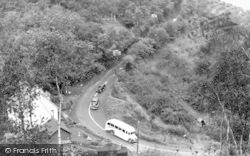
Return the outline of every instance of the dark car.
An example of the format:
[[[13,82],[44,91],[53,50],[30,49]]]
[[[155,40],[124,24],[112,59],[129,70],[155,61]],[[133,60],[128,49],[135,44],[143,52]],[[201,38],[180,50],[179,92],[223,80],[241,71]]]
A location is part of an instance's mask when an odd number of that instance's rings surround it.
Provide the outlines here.
[[[102,91],[103,93],[106,87],[106,82],[105,84],[98,86],[97,90],[96,91],[99,95],[100,93],[101,95]]]
[[[97,110],[100,104],[100,100],[99,99],[97,96],[94,96],[91,101],[90,105],[90,109],[95,110]]]

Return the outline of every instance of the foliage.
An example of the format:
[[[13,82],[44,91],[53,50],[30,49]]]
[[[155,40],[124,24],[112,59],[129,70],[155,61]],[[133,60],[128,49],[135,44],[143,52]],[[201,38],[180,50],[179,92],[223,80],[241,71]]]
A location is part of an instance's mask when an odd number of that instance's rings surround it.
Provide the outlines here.
[[[162,47],[166,42],[170,41],[170,37],[168,33],[166,32],[164,28],[158,27],[160,28],[156,28],[152,27],[149,31],[148,33],[148,37],[154,40],[157,44],[157,48]]]
[[[120,73],[123,74],[119,76],[119,80],[124,83],[126,88],[135,96],[136,101],[148,111],[153,114],[160,117],[162,121],[168,124],[175,125],[179,125],[179,124],[183,125],[189,129],[189,124],[193,121],[193,117],[187,113],[180,103],[181,99],[178,99],[183,97],[173,98],[174,94],[176,96],[180,94],[178,89],[173,89],[171,84],[174,81],[170,78],[166,78],[168,82],[160,81],[165,77],[159,73],[155,73],[150,69],[149,65],[144,64],[140,64],[140,65],[126,73]]]
[[[245,49],[249,48],[241,42],[240,37],[242,33],[241,29],[236,28],[228,32],[222,34],[218,34],[212,37],[209,49],[205,50],[210,50],[209,54],[210,58],[217,58],[213,61],[210,59],[199,63],[197,69],[197,74],[202,75],[199,82],[195,84],[192,93],[196,93],[193,95],[198,95],[195,103],[199,105],[204,105],[201,110],[208,112],[212,111],[221,110],[222,116],[222,123],[225,117],[225,121],[229,124],[223,126],[225,126],[234,132],[229,135],[232,135],[235,146],[239,145],[239,149],[236,148],[236,151],[246,151],[243,147],[243,141],[246,141],[249,134],[246,130],[250,128],[247,124],[249,119],[249,106],[248,102],[249,98],[249,76],[249,69],[248,60],[250,59],[248,53]],[[221,133],[221,139],[225,138]],[[233,125],[231,127],[229,123]],[[239,125],[236,123],[240,123]]]
[[[128,52],[128,54],[133,55],[137,55],[135,56],[139,59],[143,59],[148,57],[154,54],[156,50],[155,51],[154,46],[155,42],[151,39],[147,38],[144,38],[142,39],[138,42],[132,45]]]
[[[4,0],[0,2],[0,64],[0,93],[1,97],[0,102],[0,121],[1,127],[0,132],[6,132],[10,128],[25,132],[25,140],[29,140],[33,141],[39,138],[40,133],[35,127],[26,133],[24,127],[24,123],[21,123],[18,128],[11,125],[7,125],[8,117],[7,109],[16,107],[21,121],[23,118],[23,113],[32,110],[31,98],[22,105],[12,101],[11,104],[6,104],[13,95],[19,95],[17,101],[24,101],[24,97],[21,93],[20,83],[26,83],[27,87],[31,89],[37,86],[49,91],[53,94],[58,94],[57,83],[63,94],[66,87],[82,81],[89,80],[94,76],[104,70],[112,66],[117,58],[113,57],[113,50],[118,50],[122,53],[121,57],[127,55],[122,59],[125,62],[126,70],[129,74],[124,77],[129,79],[126,84],[131,92],[135,93],[138,101],[151,112],[160,116],[163,114],[162,119],[172,124],[176,124],[175,119],[185,122],[189,122],[189,118],[183,114],[185,112],[167,114],[166,109],[170,110],[174,109],[172,98],[173,94],[166,96],[170,90],[167,86],[171,80],[157,72],[144,70],[142,73],[133,71],[137,66],[136,61],[148,58],[156,53],[176,32],[178,27],[171,23],[165,27],[160,23],[164,23],[175,14],[174,8],[180,9],[180,5],[182,1],[173,2],[170,0],[144,1],[124,0],[86,0],[82,1],[76,0],[69,1],[65,0]],[[103,20],[106,16],[114,18],[114,28],[105,29],[110,23]],[[119,22],[123,23],[128,28],[116,29]],[[148,80],[147,75],[159,76],[157,83],[152,76]],[[152,18],[151,13],[157,14],[157,18]],[[28,139],[28,134],[33,137]],[[184,65],[178,65],[181,69]],[[136,73],[140,76],[135,77]]]
[[[177,35],[177,31],[178,27],[177,22],[166,22],[166,24],[165,22],[163,26],[166,31],[169,35],[171,37],[175,37]]]
[[[150,156],[154,155],[155,156],[168,156],[168,154],[162,152],[152,151],[149,150],[147,151],[142,152],[138,155],[141,156]],[[169,155],[171,155],[170,153]]]

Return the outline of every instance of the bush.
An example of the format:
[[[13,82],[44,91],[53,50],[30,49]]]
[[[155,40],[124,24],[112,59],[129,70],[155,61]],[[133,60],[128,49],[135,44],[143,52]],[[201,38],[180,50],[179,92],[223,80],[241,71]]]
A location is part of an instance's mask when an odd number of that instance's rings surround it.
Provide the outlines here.
[[[176,22],[167,22],[166,24],[165,22],[163,26],[165,30],[169,35],[171,37],[175,37],[177,34],[177,30],[178,28]]]
[[[167,129],[167,132],[173,135],[180,136],[182,137],[183,135],[187,134],[187,132],[184,128],[178,127],[174,127],[176,128],[171,128]]]
[[[80,25],[75,28],[74,33],[77,37],[80,40],[85,41],[87,41],[94,42],[98,35],[103,33],[103,31],[100,25],[101,24],[92,23],[94,22],[89,22],[84,25]]]
[[[174,113],[172,109],[164,109],[164,112],[160,115],[162,116],[160,116],[163,121],[168,124],[172,124],[175,125],[179,124],[179,120],[178,116]]]
[[[204,45],[206,46],[201,46],[200,48],[200,52],[203,52],[201,53],[205,55],[209,55],[213,54],[211,53],[209,45]]]
[[[156,28],[157,27],[151,27],[148,33],[148,37],[154,40],[156,44],[156,48],[160,48],[161,47],[168,41],[170,41],[170,35],[166,32],[164,28],[160,27]]]
[[[59,104],[60,102],[60,100],[58,96],[51,96],[51,101],[56,104]]]
[[[152,151],[149,150],[147,151],[142,152],[138,155],[141,156],[169,156],[165,154],[167,153],[160,152],[154,151],[156,150]],[[171,155],[170,153],[169,155]]]
[[[183,34],[186,34],[188,31],[188,23],[186,21],[182,21],[184,22],[178,23],[178,31]]]
[[[220,127],[214,126],[210,126],[212,127],[208,127],[208,128],[205,132],[205,134],[211,138],[211,139],[216,141],[220,141]]]
[[[69,110],[70,110],[73,104],[73,101],[71,100],[68,102],[63,104],[62,109],[62,111]]]
[[[94,141],[96,142],[91,142],[91,145],[95,146],[99,146],[100,144],[100,142],[98,141]]]
[[[134,27],[135,23],[134,15],[133,14],[130,10],[126,10],[125,12],[125,16],[122,20],[122,24],[127,28],[129,29],[133,27]]]
[[[196,66],[194,70],[195,74],[200,75],[200,76],[205,75],[205,76],[209,74],[210,70],[210,65],[212,64],[208,61],[203,59],[195,62]]]
[[[116,35],[115,46],[116,44],[117,50],[118,48],[121,52],[125,52],[129,47],[135,40],[135,38],[134,34],[129,31],[130,30],[124,29],[122,29],[118,31]]]
[[[160,116],[163,121],[168,124],[176,125],[181,124],[188,127],[188,129],[190,124],[193,120],[192,116],[187,113],[186,111],[182,110],[175,111],[171,108],[165,108],[163,112],[162,114],[161,112],[161,116]]]
[[[142,59],[146,58],[155,53],[154,44],[153,46],[154,42],[152,40],[148,39],[143,39],[138,42],[132,45],[130,49],[128,50],[128,54],[132,55],[136,55],[137,60],[138,59]]]

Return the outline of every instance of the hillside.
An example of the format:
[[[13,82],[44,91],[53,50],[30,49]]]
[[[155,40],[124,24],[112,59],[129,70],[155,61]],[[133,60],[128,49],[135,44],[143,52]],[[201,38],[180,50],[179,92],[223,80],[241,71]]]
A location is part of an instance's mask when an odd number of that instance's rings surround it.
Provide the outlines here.
[[[51,93],[53,102],[57,104],[63,103],[63,110],[68,113],[72,105],[75,106],[78,96],[74,97],[74,102],[67,99],[69,88],[80,88],[73,94],[81,95],[82,84],[87,84],[90,89],[93,81],[97,79],[100,74],[114,68],[120,63],[122,67],[114,73],[117,78],[111,92],[107,97],[105,108],[108,118],[116,118],[122,120],[140,130],[141,139],[153,143],[164,145],[170,149],[188,149],[192,152],[199,149],[211,154],[236,155],[249,154],[249,130],[249,79],[250,72],[248,63],[250,46],[249,41],[250,13],[218,0],[152,0],[87,0],[83,1],[73,0],[69,1],[59,0],[2,0],[0,4],[1,17],[0,24],[0,70],[1,74],[0,81],[0,111],[0,139],[7,133],[20,134],[24,136],[15,142],[33,143],[35,139],[40,138],[38,142],[44,143],[48,142],[39,131],[28,130],[24,128],[24,122],[14,124],[8,117],[8,110],[16,104],[9,99],[14,95],[22,102],[15,110],[21,121],[25,120],[22,115],[26,112],[32,114],[33,107],[31,101],[34,97],[25,98],[21,93],[24,86],[28,88],[39,87],[46,91]],[[66,99],[64,103],[59,99],[62,94]],[[140,154],[146,156],[147,152]],[[159,152],[152,155],[160,155]]]
[[[190,94],[191,89],[200,79],[197,73],[198,63],[204,60],[204,56],[210,41],[214,35],[214,31],[234,28],[235,27],[249,28],[249,22],[245,18],[250,15],[241,9],[219,1],[208,1],[197,2],[199,1],[190,1],[190,4],[184,4],[182,10],[186,18],[189,7],[196,5],[198,9],[193,9],[189,16],[184,21],[181,14],[177,20],[187,22],[189,32],[175,36],[175,40],[165,44],[154,57],[149,59],[136,61],[132,63],[133,68],[125,70],[120,74],[115,86],[111,97],[109,103],[110,116],[122,119],[126,121],[132,125],[137,126],[137,119],[142,123],[140,127],[143,136],[148,139],[166,142],[174,146],[178,142],[178,147],[192,145],[197,147],[198,144],[203,144],[205,149],[207,144],[214,144],[216,150],[219,150],[219,144],[215,143],[216,141],[220,142],[218,116],[219,114],[212,114],[216,111],[209,111],[206,105],[198,105],[197,97],[193,98]],[[205,23],[205,25],[212,28],[204,31],[208,34],[203,34],[204,30],[200,23]],[[214,56],[210,58],[206,57],[207,62],[213,64],[216,58]],[[206,124],[205,128],[201,127],[200,120],[204,120]],[[164,139],[160,139],[159,134],[163,135]],[[122,103],[117,100],[122,98]],[[127,113],[132,111],[135,113],[131,114]],[[215,28],[213,27],[220,27],[222,24],[222,28]],[[119,99],[113,99],[114,96]],[[184,137],[182,136],[188,136],[188,139]],[[128,111],[121,111],[128,109]],[[119,108],[124,107],[124,109]]]

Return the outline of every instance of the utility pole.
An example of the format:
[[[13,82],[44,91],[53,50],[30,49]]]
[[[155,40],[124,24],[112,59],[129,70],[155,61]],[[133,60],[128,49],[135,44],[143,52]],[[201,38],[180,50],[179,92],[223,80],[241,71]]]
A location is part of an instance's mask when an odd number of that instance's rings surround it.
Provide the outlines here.
[[[137,143],[137,155],[139,152],[139,143],[140,135],[139,124],[139,120],[137,123],[138,136]]]
[[[58,156],[60,156],[60,154],[61,150],[60,152],[61,146],[60,148],[61,144],[61,107],[63,102],[63,98],[61,94],[59,95],[60,99],[59,109],[58,120],[58,148],[59,146],[58,152]]]
[[[59,103],[58,118],[58,156],[62,155],[61,154],[61,150],[60,152],[61,146],[60,148],[61,144],[61,108],[63,101],[63,97],[60,91],[59,85],[58,84],[58,80],[56,76],[56,83],[59,99],[60,103]]]

